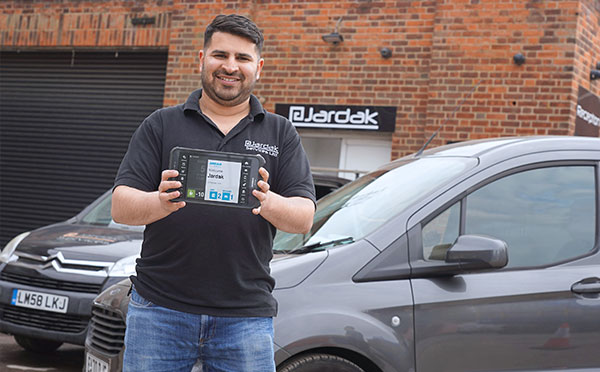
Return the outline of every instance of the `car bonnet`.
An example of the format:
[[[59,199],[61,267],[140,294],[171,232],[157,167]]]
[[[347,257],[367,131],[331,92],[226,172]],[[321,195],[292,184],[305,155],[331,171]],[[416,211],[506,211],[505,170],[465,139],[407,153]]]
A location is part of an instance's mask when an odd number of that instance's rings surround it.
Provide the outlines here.
[[[51,256],[60,252],[66,259],[111,261],[116,261],[122,258],[139,253],[143,236],[142,232],[108,227],[65,223],[60,223],[32,231],[17,247],[17,254],[22,253],[39,256]]]

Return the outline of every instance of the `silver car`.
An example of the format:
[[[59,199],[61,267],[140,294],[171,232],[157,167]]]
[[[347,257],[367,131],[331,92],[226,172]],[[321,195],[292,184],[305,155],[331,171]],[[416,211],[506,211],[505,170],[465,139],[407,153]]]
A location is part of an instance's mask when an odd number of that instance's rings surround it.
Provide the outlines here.
[[[460,143],[425,151],[422,155],[404,157],[362,177],[320,200],[311,233],[305,235],[277,234],[271,272],[277,282],[274,294],[279,304],[279,313],[275,320],[275,358],[278,372],[311,372],[318,371],[359,372],[548,371],[560,369],[579,372],[600,370],[600,256],[598,252],[600,229],[600,139],[575,137],[500,138]],[[125,282],[108,289],[95,300],[92,322],[86,342],[86,371],[119,371],[121,363],[129,283]]]

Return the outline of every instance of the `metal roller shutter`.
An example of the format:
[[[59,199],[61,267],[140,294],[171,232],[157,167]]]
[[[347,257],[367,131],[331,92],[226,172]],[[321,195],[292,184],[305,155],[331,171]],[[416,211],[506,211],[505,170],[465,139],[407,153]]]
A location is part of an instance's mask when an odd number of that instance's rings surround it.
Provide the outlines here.
[[[145,117],[162,105],[163,101],[167,55],[166,51],[141,52],[137,51],[50,52],[44,51],[1,51],[0,59],[0,248],[18,233],[70,218],[110,187],[133,132]]]

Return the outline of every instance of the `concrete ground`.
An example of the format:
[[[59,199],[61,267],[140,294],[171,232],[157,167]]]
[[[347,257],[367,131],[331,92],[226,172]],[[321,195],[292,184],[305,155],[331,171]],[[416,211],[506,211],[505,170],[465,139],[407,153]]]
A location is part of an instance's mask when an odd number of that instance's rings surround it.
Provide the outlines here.
[[[0,334],[0,372],[81,372],[83,368],[84,352],[84,348],[79,346],[64,344],[55,352],[48,354],[38,354],[25,351],[15,342],[12,336]]]

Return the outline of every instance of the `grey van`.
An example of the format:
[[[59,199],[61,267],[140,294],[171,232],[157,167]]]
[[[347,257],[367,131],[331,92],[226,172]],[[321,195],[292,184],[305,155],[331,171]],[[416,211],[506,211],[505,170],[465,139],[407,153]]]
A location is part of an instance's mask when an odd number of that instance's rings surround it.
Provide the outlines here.
[[[466,142],[444,146],[394,161],[350,183],[320,200],[311,232],[305,235],[277,233],[272,271],[277,282],[274,294],[280,306],[275,322],[275,358],[278,372],[441,372],[498,371],[599,371],[600,367],[600,258],[598,251],[600,230],[600,139],[575,137],[520,137]],[[127,280],[104,291],[94,302],[91,326],[86,342],[86,371],[120,371],[129,285]]]

